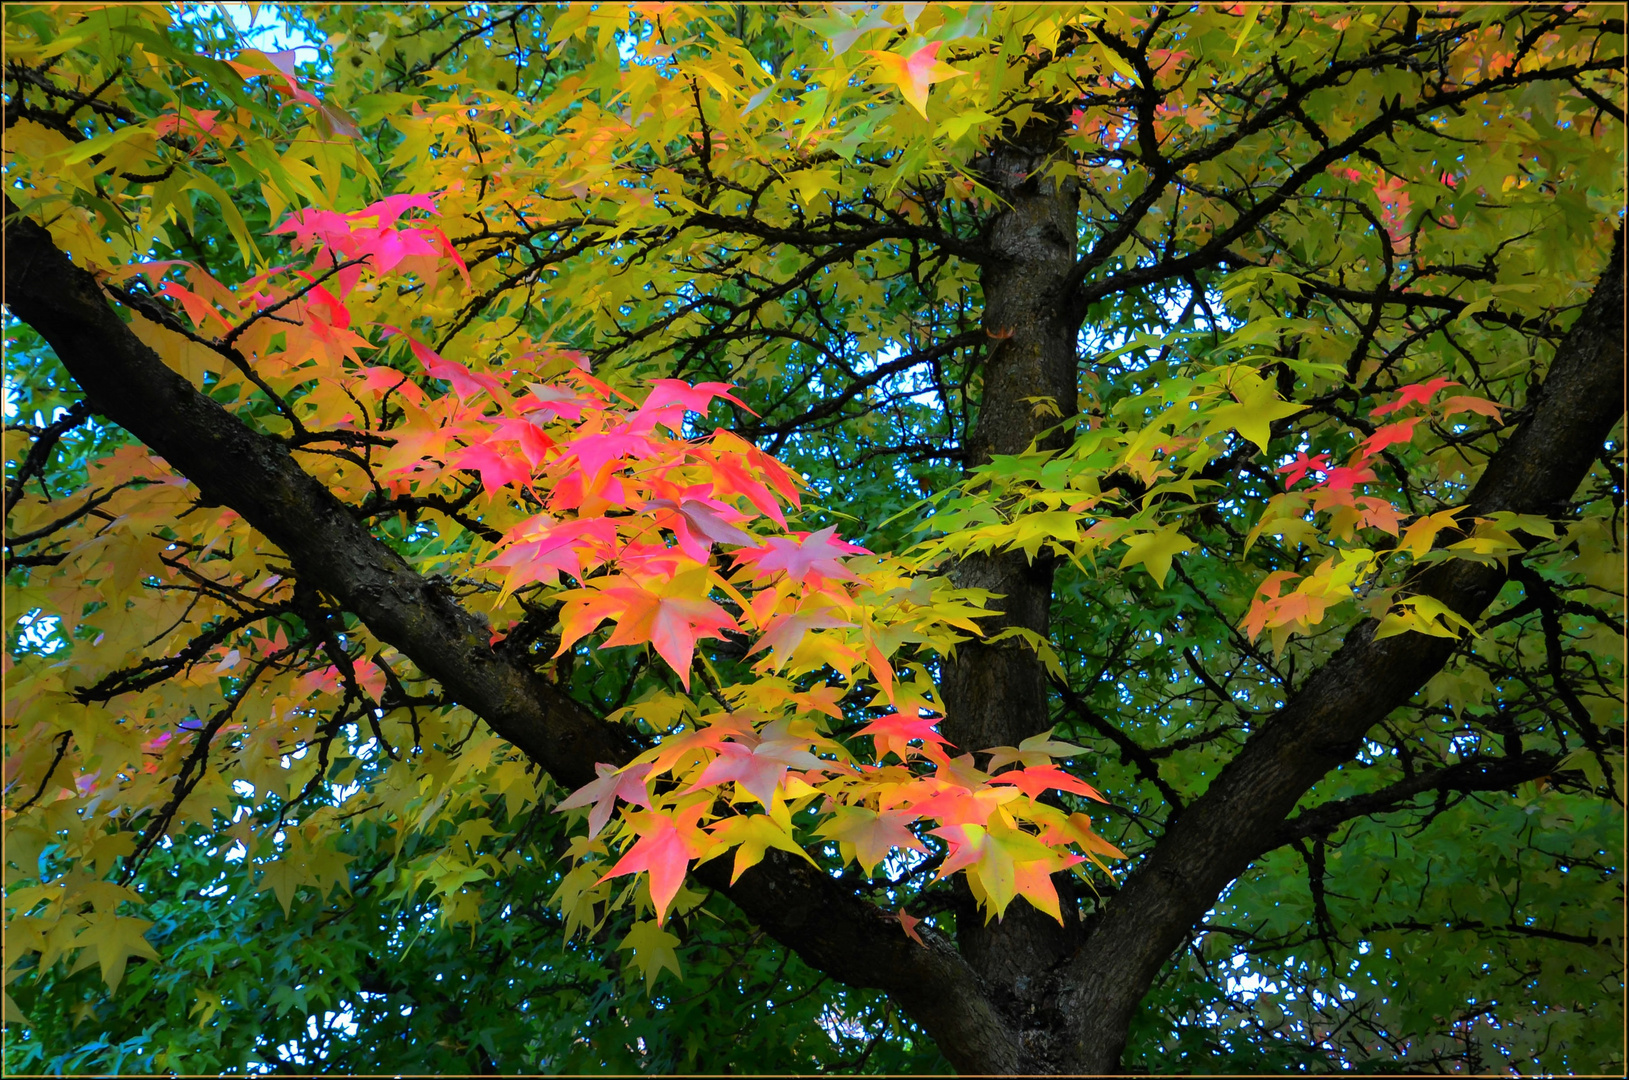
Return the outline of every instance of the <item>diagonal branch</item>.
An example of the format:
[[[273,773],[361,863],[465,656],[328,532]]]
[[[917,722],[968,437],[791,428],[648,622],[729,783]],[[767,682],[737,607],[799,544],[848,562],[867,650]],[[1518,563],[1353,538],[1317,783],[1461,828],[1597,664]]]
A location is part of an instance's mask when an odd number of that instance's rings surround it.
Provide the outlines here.
[[[1161,968],[1226,887],[1263,853],[1282,843],[1287,819],[1298,801],[1323,775],[1352,758],[1368,730],[1406,702],[1451,656],[1459,642],[1409,633],[1375,641],[1372,618],[1350,631],[1343,645],[1285,706],[1262,725],[1198,800],[1193,801],[1118,892],[1071,963],[1065,993],[1081,1023],[1071,1035],[1075,1070],[1096,1074],[1117,1068],[1130,1017]],[[1622,318],[1624,265],[1621,227],[1600,283],[1562,343],[1543,386],[1532,396],[1530,416],[1490,459],[1465,508],[1478,517],[1501,511],[1548,514],[1565,504],[1584,478],[1623,413],[1624,345]],[[1458,559],[1432,564],[1409,584],[1413,592],[1440,600],[1462,617],[1474,622],[1507,579],[1504,567]]]
[[[562,784],[576,787],[593,779],[597,762],[624,763],[635,750],[619,728],[604,722],[526,666],[522,657],[491,645],[487,621],[461,606],[445,588],[422,577],[292,458],[287,446],[254,431],[171,369],[120,320],[93,277],[56,248],[47,230],[19,214],[7,199],[5,303],[47,341],[97,412],[125,428],[199,488],[204,497],[234,510],[284,552],[302,579],[354,612],[375,636],[397,648],[458,701]],[[1017,1067],[1019,1044],[985,997],[973,972],[947,940],[934,935],[926,948],[907,939],[899,922],[816,869],[774,852],[732,886],[716,867],[702,866],[697,877],[730,897],[750,918],[818,968],[850,984],[886,990],[933,1035],[948,1059],[964,1068]]]

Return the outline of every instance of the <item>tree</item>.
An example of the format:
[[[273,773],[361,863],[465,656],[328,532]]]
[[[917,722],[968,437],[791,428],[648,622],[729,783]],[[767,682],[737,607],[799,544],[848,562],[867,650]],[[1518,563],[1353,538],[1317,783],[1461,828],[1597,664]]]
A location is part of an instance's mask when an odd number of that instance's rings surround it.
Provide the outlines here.
[[[9,7],[6,14],[7,593],[6,854],[8,1068],[402,1067],[491,1071],[693,1068],[1107,1072],[1122,1068],[1621,1068],[1623,25],[1618,8],[690,7],[283,8],[278,19],[320,47],[265,53],[213,9]]]

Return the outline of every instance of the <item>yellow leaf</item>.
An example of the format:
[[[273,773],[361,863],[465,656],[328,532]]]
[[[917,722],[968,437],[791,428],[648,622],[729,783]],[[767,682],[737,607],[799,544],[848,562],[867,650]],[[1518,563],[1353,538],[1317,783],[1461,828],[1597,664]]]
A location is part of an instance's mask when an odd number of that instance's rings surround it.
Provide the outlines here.
[[[1191,550],[1193,541],[1179,531],[1175,524],[1168,524],[1156,532],[1135,534],[1127,538],[1128,549],[1120,564],[1121,569],[1141,564],[1162,588],[1170,570],[1174,555]]]
[[[130,957],[139,956],[156,961],[161,958],[142,936],[154,924],[146,919],[118,916],[108,910],[85,915],[85,926],[75,938],[73,946],[84,949],[74,967],[75,973],[95,962],[100,965],[102,976],[111,991],[116,989],[121,981]]]
[[[799,855],[814,865],[813,860],[786,830],[766,814],[753,814],[727,818],[712,828],[711,833],[716,842],[702,858],[701,862],[736,846],[736,852],[731,881],[732,885],[747,870],[761,861],[767,848],[772,847]]]
[[[680,938],[665,930],[652,919],[635,923],[618,947],[619,950],[632,950],[634,963],[644,978],[648,991],[663,969],[669,970],[678,978],[683,979],[674,946],[680,944]]]
[[[220,371],[224,361],[216,352],[176,332],[138,315],[129,325],[134,335],[155,352],[166,365],[185,378],[196,387],[202,387],[206,371]]]

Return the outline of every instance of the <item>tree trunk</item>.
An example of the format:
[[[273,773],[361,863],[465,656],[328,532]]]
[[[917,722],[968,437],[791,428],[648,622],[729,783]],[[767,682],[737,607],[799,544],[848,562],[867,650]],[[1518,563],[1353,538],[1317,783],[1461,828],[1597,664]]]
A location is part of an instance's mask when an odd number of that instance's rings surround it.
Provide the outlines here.
[[[1068,278],[1075,262],[1079,190],[1073,178],[1058,180],[1050,171],[1059,160],[1057,123],[1032,122],[1011,142],[997,146],[985,162],[987,184],[1010,205],[991,221],[984,238],[989,254],[981,275],[985,332],[991,338],[976,426],[967,443],[970,467],[989,462],[993,455],[1022,453],[1077,408],[1076,326],[1068,316]],[[1012,903],[1001,920],[986,924],[964,882],[957,880],[957,943],[996,1007],[1011,1026],[1025,1057],[1022,1071],[1047,1071],[1056,1066],[1049,1049],[1060,1024],[1048,974],[1078,945],[1079,929],[1069,873],[1055,875],[1065,918],[1063,925],[1025,903]],[[943,669],[944,734],[962,753],[1013,744],[1050,727],[1047,672],[1034,649],[1014,637],[999,643],[965,642]],[[951,573],[958,586],[987,589],[1001,597],[991,605],[999,614],[982,622],[986,637],[1015,626],[1047,638],[1055,560],[1011,552],[993,557],[975,556],[962,560]],[[1039,441],[1041,448],[1067,447],[1070,436],[1062,431]]]

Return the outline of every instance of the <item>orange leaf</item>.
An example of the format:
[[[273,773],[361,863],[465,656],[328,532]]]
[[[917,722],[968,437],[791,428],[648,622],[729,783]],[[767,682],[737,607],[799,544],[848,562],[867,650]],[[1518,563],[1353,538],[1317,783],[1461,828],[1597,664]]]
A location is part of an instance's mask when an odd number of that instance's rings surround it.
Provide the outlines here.
[[[908,103],[926,119],[929,87],[934,83],[969,74],[936,60],[941,43],[936,41],[927,44],[908,56],[879,51],[869,51],[865,54],[875,59],[881,81],[896,87]]]

